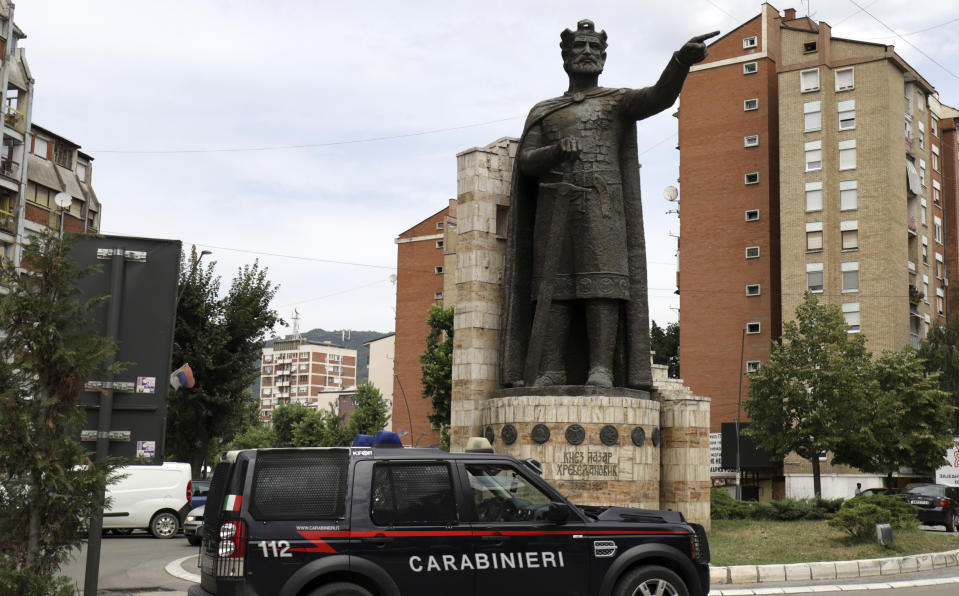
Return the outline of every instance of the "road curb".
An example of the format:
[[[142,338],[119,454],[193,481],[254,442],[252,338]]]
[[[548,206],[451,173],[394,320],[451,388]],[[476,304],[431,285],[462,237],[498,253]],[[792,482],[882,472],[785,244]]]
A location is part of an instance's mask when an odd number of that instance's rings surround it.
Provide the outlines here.
[[[893,575],[959,566],[959,549],[942,552],[862,560],[771,565],[749,565],[718,567],[710,566],[710,585],[727,585],[778,582],[794,582],[818,580],[845,579]],[[764,591],[759,593],[781,593]],[[743,591],[750,594],[755,592]]]
[[[753,596],[783,594],[790,594],[800,592],[832,592],[911,588],[931,586],[955,584],[959,585],[959,577],[912,580],[904,580],[892,582],[883,582],[863,584],[851,584],[800,586],[753,588],[738,588],[711,590],[707,596]]]
[[[185,561],[192,559],[196,559],[198,555],[190,555],[170,562],[166,565],[165,570],[168,574],[183,580],[195,583],[200,583],[201,579],[201,576],[184,570],[181,565]]]

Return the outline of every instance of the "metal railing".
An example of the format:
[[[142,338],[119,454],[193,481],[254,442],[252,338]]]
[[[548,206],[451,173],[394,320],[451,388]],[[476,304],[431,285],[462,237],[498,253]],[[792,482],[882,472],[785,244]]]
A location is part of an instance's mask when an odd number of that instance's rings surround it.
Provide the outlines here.
[[[0,174],[12,178],[19,178],[19,162],[8,159],[4,160],[0,160]]]

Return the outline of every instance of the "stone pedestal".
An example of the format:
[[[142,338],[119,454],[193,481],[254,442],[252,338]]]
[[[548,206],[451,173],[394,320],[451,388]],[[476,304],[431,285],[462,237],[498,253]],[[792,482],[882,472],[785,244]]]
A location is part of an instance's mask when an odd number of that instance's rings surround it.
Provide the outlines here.
[[[482,412],[482,429],[497,453],[507,453],[521,459],[532,458],[543,464],[543,477],[575,503],[581,505],[624,506],[660,509],[660,408],[659,402],[643,398],[647,393],[620,389],[606,390],[608,396],[596,391],[578,395],[549,394],[551,389],[558,393],[568,393],[560,388],[545,388],[530,395],[530,389],[500,391],[485,403]]]
[[[692,395],[678,396],[665,396],[661,398],[662,457],[661,494],[659,508],[681,511],[691,521],[702,524],[710,530],[710,518],[709,433],[710,399]]]

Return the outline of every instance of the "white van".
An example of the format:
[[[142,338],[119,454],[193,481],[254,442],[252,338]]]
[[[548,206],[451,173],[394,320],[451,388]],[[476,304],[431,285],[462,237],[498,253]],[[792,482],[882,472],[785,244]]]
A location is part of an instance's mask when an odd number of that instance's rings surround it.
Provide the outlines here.
[[[157,538],[170,538],[176,535],[188,510],[192,490],[191,467],[189,463],[166,462],[161,465],[131,465],[119,469],[118,473],[126,476],[117,482],[107,486],[106,495],[111,501],[109,508],[104,510],[102,527],[125,535],[136,529],[147,529]]]

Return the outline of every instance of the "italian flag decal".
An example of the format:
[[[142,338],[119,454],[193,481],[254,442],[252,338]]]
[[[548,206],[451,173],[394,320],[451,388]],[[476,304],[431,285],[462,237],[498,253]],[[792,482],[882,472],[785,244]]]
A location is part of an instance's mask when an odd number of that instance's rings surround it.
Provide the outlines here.
[[[224,506],[224,511],[240,511],[242,500],[242,495],[227,495],[225,499]]]

